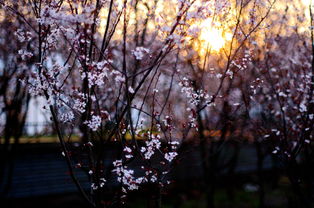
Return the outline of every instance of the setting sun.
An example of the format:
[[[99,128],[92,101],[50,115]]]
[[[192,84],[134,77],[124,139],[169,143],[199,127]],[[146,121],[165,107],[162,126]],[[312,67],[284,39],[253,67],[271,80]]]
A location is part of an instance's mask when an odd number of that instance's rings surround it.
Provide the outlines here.
[[[226,34],[224,35],[222,31],[214,27],[204,27],[201,32],[200,35],[199,39],[204,43],[205,50],[207,50],[206,48],[207,48],[217,52],[225,45],[226,41],[230,40],[231,38],[231,34]]]
[[[205,56],[207,52],[218,52],[224,47],[225,47],[226,43],[232,39],[232,34],[223,30],[218,23],[213,24],[211,19],[208,19],[200,23],[198,27],[201,28],[198,37],[198,41],[195,41],[193,44],[194,49],[198,52],[201,57]]]

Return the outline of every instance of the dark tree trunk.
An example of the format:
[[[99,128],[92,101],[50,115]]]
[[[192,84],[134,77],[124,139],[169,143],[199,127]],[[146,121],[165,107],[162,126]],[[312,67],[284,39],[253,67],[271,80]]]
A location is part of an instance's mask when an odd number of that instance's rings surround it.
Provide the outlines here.
[[[296,201],[296,205],[299,207],[305,208],[309,208],[311,207],[308,200],[306,193],[305,194],[302,190],[301,184],[301,180],[299,176],[298,172],[300,168],[296,160],[294,159],[290,159],[292,160],[287,161],[287,173],[291,186],[293,192],[297,198]]]
[[[162,200],[161,191],[161,187],[160,189],[159,185],[155,185],[151,188],[150,192],[147,202],[147,208],[161,208],[161,198]]]
[[[264,208],[265,206],[265,194],[264,183],[263,168],[264,156],[261,144],[259,141],[256,141],[255,143],[257,158],[257,168],[258,182],[259,188],[258,192],[259,196],[259,208]]]

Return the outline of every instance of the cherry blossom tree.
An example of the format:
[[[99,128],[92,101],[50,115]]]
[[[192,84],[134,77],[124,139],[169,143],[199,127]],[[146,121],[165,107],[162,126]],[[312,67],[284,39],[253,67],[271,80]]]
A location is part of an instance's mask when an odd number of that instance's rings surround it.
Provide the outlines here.
[[[268,21],[269,28],[262,36],[265,38],[263,43],[256,47],[255,56],[250,67],[252,72],[250,76],[244,77],[245,81],[242,89],[244,96],[243,102],[247,111],[255,141],[258,147],[263,143],[269,144],[265,153],[260,155],[261,161],[270,151],[279,160],[286,174],[290,181],[292,190],[298,199],[293,206],[309,207],[313,201],[310,195],[311,191],[310,185],[304,184],[312,184],[310,174],[312,170],[311,166],[312,160],[308,158],[312,151],[312,146],[311,142],[313,135],[312,127],[313,123],[312,119],[313,109],[312,93],[313,89],[313,69],[312,58],[313,50],[312,31],[308,29],[312,23],[312,18],[307,18],[306,14],[296,17],[292,10],[288,10],[290,5],[286,5],[285,14],[273,12],[272,16],[277,16],[276,21]],[[312,16],[311,5],[305,5],[304,9]],[[296,26],[290,27],[289,25],[292,20]],[[301,8],[296,8],[297,4],[293,6],[297,10]]]
[[[16,86],[15,93],[19,98],[19,107],[13,107],[15,111],[26,106],[30,96],[43,98],[47,101],[44,108],[51,116],[70,175],[82,196],[91,207],[120,207],[125,203],[128,192],[146,187],[149,197],[149,207],[160,207],[163,190],[170,182],[169,175],[180,157],[178,150],[183,141],[198,138],[204,176],[208,207],[214,207],[215,173],[226,166],[230,173],[234,172],[239,145],[234,145],[234,158],[225,164],[217,164],[222,149],[228,140],[241,138],[250,131],[258,151],[262,140],[271,140],[269,149],[282,160],[294,190],[308,205],[309,198],[303,197],[299,182],[300,176],[295,170],[299,163],[299,156],[304,154],[304,164],[312,164],[313,92],[313,68],[312,57],[313,34],[308,35],[301,33],[298,29],[287,32],[285,28],[289,14],[283,15],[273,10],[276,1],[229,1],[173,0],[169,1],[147,0],[88,0],[56,1],[48,0],[16,1],[0,1],[1,10],[15,20],[9,31],[2,31],[7,39],[13,34],[20,43],[5,40],[2,45],[6,61],[4,69],[14,69],[5,73],[9,73],[1,87]],[[113,144],[119,149],[110,164],[105,163],[106,151]],[[84,188],[76,176],[77,169],[84,171],[89,181],[89,189]],[[76,136],[81,137],[79,147],[73,145],[71,141]],[[214,136],[207,133],[214,129],[219,129],[221,134]],[[117,184],[108,198],[107,194],[112,184]],[[264,155],[260,154],[258,163],[262,164]],[[260,199],[262,208],[264,199],[261,190]],[[308,175],[301,180],[312,181]],[[281,20],[272,21],[277,14]],[[262,167],[258,166],[260,179]],[[4,20],[0,24],[9,24]]]
[[[27,31],[18,31],[21,39],[27,39],[26,34],[34,37],[36,48],[19,52],[23,59],[31,58],[37,53],[35,67],[30,68],[30,77],[20,80],[27,85],[32,96],[43,96],[47,101],[46,110],[50,112],[69,170],[70,175],[81,194],[91,206],[99,207],[106,206],[117,206],[122,203],[127,192],[138,189],[141,184],[148,183],[156,184],[157,189],[155,206],[159,206],[161,188],[168,183],[166,177],[177,155],[176,150],[179,144],[172,134],[173,129],[170,116],[163,112],[156,111],[155,104],[151,104],[147,97],[152,96],[153,102],[158,104],[156,85],[160,83],[165,59],[171,59],[172,52],[178,49],[184,41],[184,31],[180,29],[185,24],[184,19],[189,15],[195,1],[187,1],[173,2],[171,10],[174,18],[170,20],[154,14],[154,6],[149,3],[132,2],[96,1],[41,1],[1,2],[3,8],[25,22],[29,26]],[[104,164],[104,147],[113,140],[119,142],[121,149],[119,155],[113,163],[109,165]],[[80,155],[86,158],[74,165],[75,156],[71,150],[71,138],[78,129],[81,133],[83,149]],[[110,202],[104,201],[104,193],[108,182],[114,176],[120,188]],[[75,172],[75,167],[86,169],[90,182],[90,193],[86,192],[76,177]],[[137,160],[142,160],[142,174],[136,172],[128,166]],[[134,11],[136,15],[139,7],[147,7],[142,14],[145,19],[131,17]],[[100,15],[104,13],[105,17],[105,28],[102,35],[99,31],[101,24]],[[146,32],[150,24],[160,28],[160,32]],[[152,156],[159,155],[160,160],[157,165],[151,162]],[[137,137],[146,138],[142,146],[137,142]],[[134,33],[129,32],[130,28],[139,30]],[[194,7],[194,16],[189,19],[197,18]],[[145,110],[146,106],[150,106],[149,112]],[[130,21],[136,22],[134,28]],[[138,108],[135,103],[142,103]],[[126,139],[130,134],[131,140]]]

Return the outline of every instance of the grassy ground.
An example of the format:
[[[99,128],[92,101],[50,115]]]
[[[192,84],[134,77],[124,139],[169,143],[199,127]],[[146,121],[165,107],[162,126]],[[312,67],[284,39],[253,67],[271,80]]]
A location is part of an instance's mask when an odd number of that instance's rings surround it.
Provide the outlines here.
[[[215,204],[215,208],[259,208],[259,195],[257,190],[253,191],[249,191],[243,187],[238,187],[233,190],[233,197],[230,197],[230,192],[226,191],[226,187],[219,187],[216,191],[214,196]],[[162,208],[206,208],[206,198],[205,194],[200,191],[194,190],[190,190],[187,192],[181,191],[181,193],[173,193],[170,195],[164,195],[162,202]],[[290,194],[290,188],[287,182],[286,178],[282,177],[279,182],[278,186],[274,188],[269,185],[266,186],[265,195],[265,208],[288,208],[288,199]],[[127,207],[132,208],[147,208],[147,201],[145,197],[141,198],[136,197],[130,200]]]
[[[21,199],[13,199],[4,203],[4,208],[43,208],[41,207],[50,208],[66,208],[70,207],[83,208],[87,207],[81,196],[77,194],[69,194],[67,195],[62,195]],[[234,188],[234,196],[232,201],[225,187],[218,187],[214,195],[216,208],[257,208],[259,204],[258,192],[245,190],[243,184]],[[206,208],[206,199],[205,194],[200,191],[196,186],[191,186],[191,189],[176,189],[178,192],[170,191],[162,196],[162,208]],[[265,208],[276,208],[299,207],[297,206],[291,206],[290,200],[288,204],[288,199],[291,195],[290,187],[286,178],[281,177],[278,186],[274,188],[268,185],[266,187]],[[146,193],[144,192],[136,192],[131,194],[127,203],[126,204],[126,208],[147,208],[148,203]]]

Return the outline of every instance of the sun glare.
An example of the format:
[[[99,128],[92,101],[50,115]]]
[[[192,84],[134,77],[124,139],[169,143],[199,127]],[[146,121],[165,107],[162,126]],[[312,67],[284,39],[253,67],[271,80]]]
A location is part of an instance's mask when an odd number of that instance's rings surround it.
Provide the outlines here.
[[[218,23],[214,24],[212,22],[210,19],[206,20],[200,24],[200,28],[201,28],[198,39],[199,39],[199,43],[197,45],[196,50],[199,52],[200,56],[205,56],[207,51],[214,52],[218,52],[224,47],[225,47],[226,43],[232,39],[232,34],[224,31],[220,28]]]
[[[199,39],[204,43],[203,47],[210,49],[217,52],[224,46],[225,42],[225,40],[221,33],[218,29],[209,27],[207,28],[205,28],[201,31]]]

